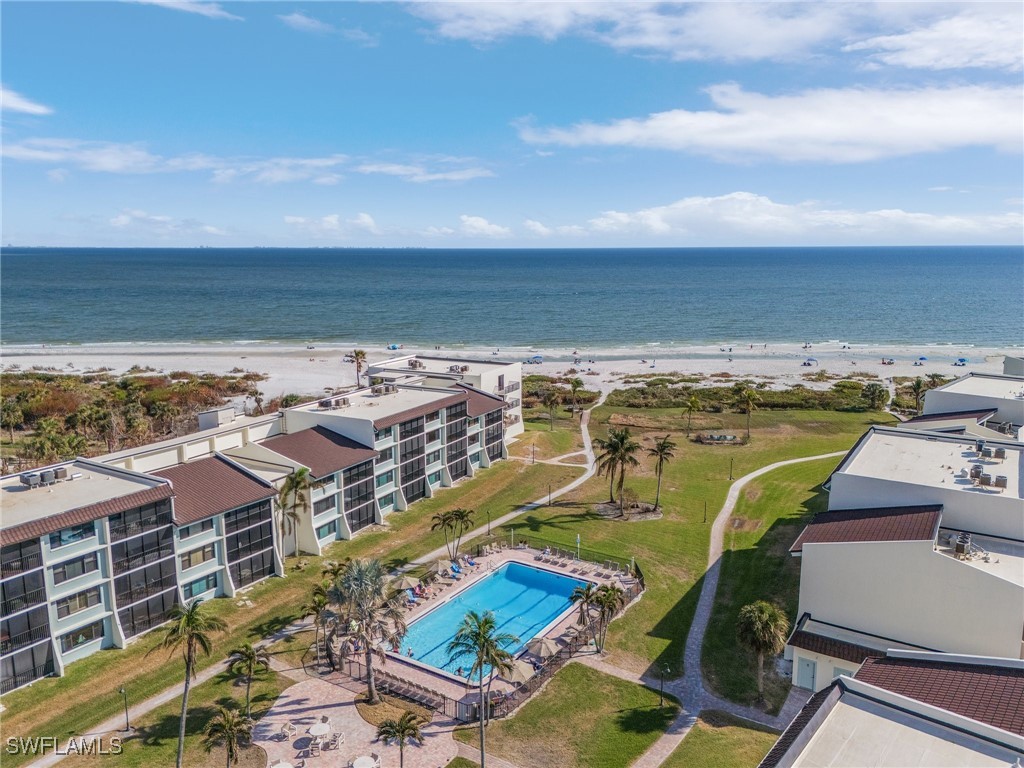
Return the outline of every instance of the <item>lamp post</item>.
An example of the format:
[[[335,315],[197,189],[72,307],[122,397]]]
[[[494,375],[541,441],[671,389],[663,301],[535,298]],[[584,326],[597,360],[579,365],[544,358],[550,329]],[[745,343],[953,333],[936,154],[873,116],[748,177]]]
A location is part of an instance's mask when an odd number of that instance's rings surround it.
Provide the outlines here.
[[[550,483],[549,486],[549,499],[548,506],[550,507],[552,504],[552,487]]]
[[[665,677],[670,671],[669,667],[663,664],[660,668],[660,693],[659,708],[663,708],[664,704],[664,683]]]
[[[487,519],[487,535],[490,536],[491,534],[491,523],[490,514],[489,510],[486,511]]]
[[[119,692],[123,697],[124,702],[125,718],[125,726],[124,731],[128,733],[131,729],[128,712],[128,702],[126,689],[122,686],[119,690]]]
[[[535,443],[531,443],[532,454],[532,458],[531,463],[535,465],[536,458],[535,460],[536,447]]]
[[[732,481],[733,479],[733,469],[734,457],[730,457],[730,463],[729,480]]]

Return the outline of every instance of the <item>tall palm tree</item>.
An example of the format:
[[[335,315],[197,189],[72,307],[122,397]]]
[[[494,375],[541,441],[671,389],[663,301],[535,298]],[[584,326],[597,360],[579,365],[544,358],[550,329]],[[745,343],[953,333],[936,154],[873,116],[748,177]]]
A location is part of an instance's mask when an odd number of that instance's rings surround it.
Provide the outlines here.
[[[407,710],[397,720],[391,719],[383,720],[378,726],[376,737],[386,742],[391,741],[398,743],[400,750],[400,768],[404,768],[404,747],[406,743],[414,741],[422,744],[424,739],[421,730],[422,721],[412,712]]]
[[[391,591],[389,578],[385,567],[378,559],[353,560],[331,589],[332,601],[340,605],[341,613],[349,623],[353,640],[358,643],[364,652],[367,672],[367,703],[376,704],[380,701],[375,682],[373,660],[375,653],[383,664],[386,658],[383,648],[399,645],[406,632],[403,606],[397,595]]]
[[[756,407],[756,403],[760,402],[762,398],[756,389],[746,386],[742,386],[737,393],[737,404],[744,409],[746,416],[746,437],[749,442],[750,438],[750,428],[751,416]]]
[[[432,517],[431,531],[441,529],[445,535],[446,549],[450,559],[454,559],[454,554],[449,539],[450,533],[454,539],[455,521],[452,511],[445,511],[443,512],[435,513]]]
[[[226,768],[238,762],[238,752],[242,738],[248,739],[251,735],[254,724],[247,715],[244,717],[234,710],[220,706],[217,713],[207,724],[204,730],[203,746],[207,753],[211,752],[215,747],[223,744],[226,748]]]
[[[327,577],[331,583],[335,583],[349,566],[352,561],[351,557],[346,557],[343,561],[333,562],[325,565],[321,572],[322,576]]]
[[[657,440],[652,448],[647,449],[648,455],[656,460],[657,490],[655,504],[654,506],[656,511],[659,505],[663,471],[664,465],[670,461],[674,456],[673,452],[676,447],[676,443],[670,440],[670,435],[666,435],[662,438]]]
[[[590,608],[595,605],[598,596],[597,587],[593,582],[588,582],[583,586],[576,587],[570,597],[571,602],[580,604],[578,621],[576,622],[583,627],[589,625],[590,619]]]
[[[457,558],[463,534],[472,527],[474,511],[470,509],[458,508],[451,512],[455,538],[453,550],[453,555]]]
[[[882,384],[875,382],[867,384],[862,391],[862,396],[867,399],[872,410],[881,410],[890,397],[888,391]]]
[[[328,606],[328,598],[322,585],[316,585],[310,599],[300,607],[300,612],[303,619],[312,616],[314,620],[315,641],[318,670],[321,664],[321,647],[319,642],[320,630],[324,625],[327,617],[330,612]]]
[[[702,403],[695,393],[689,396],[685,403],[684,408],[687,414],[687,438],[689,438],[691,431],[692,414],[696,411],[700,411],[702,407]]]
[[[572,401],[573,413],[575,414],[578,404],[578,393],[584,388],[584,381],[580,378],[577,377],[570,380],[569,385]]]
[[[599,587],[593,604],[599,609],[598,622],[598,631],[595,639],[599,651],[603,652],[607,635],[608,627],[612,619],[625,602],[625,593],[617,585],[609,584],[604,584]]]
[[[629,428],[621,430],[625,433],[619,447],[618,454],[619,477],[617,487],[620,511],[624,510],[624,484],[627,468],[639,466],[639,462],[634,454],[641,449],[641,444],[631,438]]]
[[[544,393],[542,401],[548,412],[549,416],[549,420],[550,430],[553,431],[554,425],[556,419],[558,407],[561,403],[561,397],[560,393],[553,389],[549,389]]]
[[[185,662],[185,677],[176,761],[176,768],[182,768],[184,743],[189,693],[192,679],[196,676],[195,667],[198,652],[209,655],[212,649],[210,633],[224,631],[227,625],[223,620],[210,614],[203,604],[202,598],[196,598],[186,605],[177,604],[173,606],[169,614],[170,624],[163,629],[163,636],[159,648],[180,649]]]
[[[610,430],[608,438],[595,438],[593,442],[596,448],[601,452],[596,458],[598,476],[604,471],[609,477],[609,503],[614,503],[614,485],[615,471],[617,467],[617,439],[615,434],[618,430]]]
[[[493,613],[489,611],[482,614],[470,610],[464,617],[462,623],[447,647],[449,665],[464,655],[472,655],[474,660],[467,675],[468,680],[476,675],[478,679],[479,695],[480,767],[485,768],[485,719],[487,715],[487,698],[495,674],[509,674],[513,668],[513,658],[506,648],[520,641],[515,635],[498,632],[498,625]],[[485,694],[485,669],[489,670],[486,675],[487,683]]]
[[[300,510],[305,508],[308,500],[308,493],[310,486],[310,477],[308,468],[300,467],[286,477],[278,493],[277,504],[280,516],[281,550],[280,554],[283,561],[285,555],[284,546],[285,535],[294,535],[295,550],[298,551],[297,540],[297,525],[301,519]]]
[[[246,683],[245,706],[245,713],[247,718],[251,717],[251,684],[254,676],[260,672],[269,670],[270,660],[268,653],[263,647],[256,648],[250,643],[246,643],[231,652],[230,668],[236,674],[244,678]]]
[[[365,350],[355,349],[352,354],[356,369],[356,386],[359,387],[361,380],[361,374],[367,358]]]
[[[740,610],[737,623],[737,637],[739,642],[757,655],[757,682],[759,699],[763,699],[763,675],[764,659],[767,654],[775,655],[782,650],[789,632],[789,621],[785,613],[777,606],[764,600],[760,600],[744,606]]]
[[[920,414],[922,410],[922,404],[924,393],[929,389],[926,383],[921,377],[917,377],[912,383],[910,387],[915,399],[915,407],[918,414]]]

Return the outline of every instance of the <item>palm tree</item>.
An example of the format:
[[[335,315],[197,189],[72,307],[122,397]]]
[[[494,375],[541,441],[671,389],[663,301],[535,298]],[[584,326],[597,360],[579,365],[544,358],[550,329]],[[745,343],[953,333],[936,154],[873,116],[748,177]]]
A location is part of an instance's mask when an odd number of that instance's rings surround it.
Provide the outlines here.
[[[687,416],[687,438],[690,438],[692,417],[693,412],[701,410],[702,404],[700,400],[696,394],[691,394],[687,400],[684,406]]]
[[[238,753],[241,739],[250,737],[254,724],[247,715],[244,717],[234,710],[220,706],[217,713],[207,724],[204,730],[203,747],[208,754],[213,748],[222,744],[226,747],[226,768],[238,762]]]
[[[634,454],[641,448],[641,444],[631,439],[628,427],[623,430],[624,435],[619,448],[619,457],[618,461],[619,469],[619,478],[617,487],[618,493],[620,512],[624,510],[624,484],[627,467],[635,467],[639,466],[639,462]]]
[[[573,413],[575,413],[578,405],[578,393],[583,389],[584,385],[583,380],[577,377],[570,380],[569,385],[572,401]]]
[[[881,410],[889,399],[889,394],[887,389],[882,385],[876,382],[873,382],[866,385],[862,392],[862,396],[867,399],[872,410]]]
[[[626,467],[640,465],[634,455],[640,448],[640,444],[633,440],[629,428],[611,429],[607,439],[595,439],[595,445],[603,452],[597,457],[598,473],[605,471],[609,476],[609,503],[614,503],[615,499],[613,489],[616,469],[620,473],[618,486],[620,511],[622,507],[622,496]]]
[[[385,567],[378,559],[352,561],[331,590],[332,601],[341,606],[341,613],[349,622],[352,638],[364,650],[367,675],[367,702],[374,705],[380,700],[376,689],[372,657],[377,654],[382,663],[387,659],[382,646],[393,647],[400,643],[406,632],[403,606],[397,595],[391,592],[390,581]]]
[[[461,625],[447,647],[449,665],[465,655],[472,655],[474,660],[466,679],[478,676],[479,695],[480,767],[485,768],[485,719],[487,715],[487,697],[495,674],[509,674],[513,668],[513,658],[505,648],[519,643],[519,638],[509,633],[500,633],[493,613],[489,611],[482,614],[470,610],[465,615]],[[487,675],[486,696],[484,687],[485,667],[490,669]]]
[[[235,674],[244,677],[246,685],[245,712],[247,718],[251,717],[251,701],[250,694],[253,677],[260,672],[269,670],[270,660],[268,653],[263,647],[256,648],[250,643],[246,643],[231,652],[230,668]]]
[[[23,425],[24,421],[24,413],[19,403],[12,396],[4,399],[0,408],[0,424],[9,430],[10,438],[12,444],[14,440],[14,429]]]
[[[455,521],[452,510],[433,514],[432,520],[431,531],[441,529],[445,535],[446,549],[450,559],[454,559],[454,555],[451,544],[449,542],[449,533],[454,539]]]
[[[308,498],[307,493],[310,487],[310,477],[308,468],[300,467],[287,476],[278,493],[277,504],[280,513],[281,553],[282,561],[285,555],[284,548],[284,540],[287,533],[295,536],[295,550],[298,551],[297,540],[297,526],[301,518],[299,510],[305,508]]]
[[[359,349],[355,349],[352,354],[356,369],[356,387],[360,385],[362,370],[366,362],[366,351]]]
[[[553,431],[555,419],[556,419],[558,406],[561,404],[561,396],[555,389],[548,389],[543,396],[543,405],[548,409],[550,430]]]
[[[196,598],[186,605],[175,604],[169,614],[170,624],[163,629],[163,636],[159,648],[180,649],[185,662],[185,679],[182,702],[176,763],[176,768],[182,768],[189,691],[192,680],[195,676],[195,667],[198,651],[210,656],[212,648],[210,633],[224,631],[227,626],[223,620],[210,614],[202,603],[202,598]]]
[[[423,736],[421,730],[421,720],[412,712],[407,710],[400,716],[398,720],[390,719],[383,720],[378,726],[376,737],[386,742],[391,741],[398,743],[400,750],[400,768],[404,768],[404,747],[407,741],[423,742]]]
[[[470,529],[473,523],[473,519],[474,511],[470,509],[458,508],[451,512],[455,537],[453,551],[454,556],[457,558],[463,534]]]
[[[746,416],[746,437],[749,442],[750,439],[750,425],[752,412],[756,409],[756,403],[761,401],[761,397],[757,390],[745,385],[738,390],[737,397],[737,404],[744,409]]]
[[[675,442],[670,440],[670,435],[665,435],[664,437],[656,441],[653,447],[648,449],[648,455],[656,459],[657,490],[655,504],[655,510],[657,510],[660,499],[660,491],[662,482],[663,466],[674,457]]]
[[[763,699],[763,672],[765,654],[775,655],[783,649],[789,630],[789,620],[783,611],[777,605],[761,600],[744,606],[740,610],[737,623],[737,637],[739,642],[757,655],[757,682],[759,699]]]
[[[583,586],[576,587],[570,597],[571,602],[580,604],[579,615],[577,622],[580,626],[587,626],[590,621],[590,607],[596,604],[598,593],[595,583],[588,582]]]
[[[930,389],[937,387],[943,384],[945,380],[945,376],[941,374],[937,373],[927,374],[928,385]]]
[[[300,607],[300,612],[303,619],[310,616],[314,618],[315,641],[317,661],[317,668],[321,666],[321,647],[319,641],[320,630],[330,612],[328,608],[328,599],[326,591],[322,585],[316,585],[310,600]]]
[[[625,602],[625,594],[622,589],[615,585],[605,584],[598,587],[596,596],[593,603],[599,609],[598,624],[598,631],[595,639],[599,651],[603,652],[607,635],[607,629],[612,619]]]
[[[613,503],[615,499],[613,490],[614,484],[615,470],[617,466],[616,445],[615,430],[611,430],[607,439],[601,438],[594,438],[595,447],[602,452],[596,458],[598,476],[603,472],[607,473],[609,480],[609,503]]]
[[[925,382],[921,377],[917,377],[911,385],[910,388],[915,398],[915,407],[918,414],[920,414],[922,410],[922,402],[924,395],[928,388],[927,384]]]

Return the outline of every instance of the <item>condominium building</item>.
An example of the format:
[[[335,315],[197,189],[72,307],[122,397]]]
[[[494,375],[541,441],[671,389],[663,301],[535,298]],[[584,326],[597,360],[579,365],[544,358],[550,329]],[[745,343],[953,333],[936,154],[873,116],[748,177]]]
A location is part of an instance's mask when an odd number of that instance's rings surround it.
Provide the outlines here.
[[[970,373],[953,381],[925,392],[922,414],[907,425],[913,428],[948,431],[960,424],[967,434],[998,439],[1024,439],[1024,377],[1018,375]]]
[[[260,417],[234,417],[221,409],[200,421],[211,426],[194,434],[93,459],[79,459],[0,479],[0,499],[4,512],[0,530],[0,662],[3,693],[49,674],[62,674],[65,665],[105,647],[122,647],[132,638],[166,621],[172,605],[198,597],[227,596],[273,574],[284,575],[282,556],[298,552],[320,554],[328,543],[347,537],[505,457],[505,400],[460,382],[445,388],[383,384]],[[284,516],[275,501],[284,480],[302,468],[310,479],[305,503]]]
[[[430,387],[449,387],[456,383],[463,383],[483,392],[498,395],[505,400],[504,422],[506,439],[514,438],[525,430],[522,420],[522,364],[517,362],[436,357],[420,355],[408,355],[392,358],[369,365],[368,374],[375,382],[388,383],[419,384]]]
[[[829,510],[815,516],[790,549],[802,564],[797,625],[786,646],[786,657],[793,661],[793,683],[811,690],[821,690],[840,674],[852,674],[866,659],[898,649],[1024,658],[1024,474],[1024,445],[1014,441],[981,441],[961,436],[874,426],[845,457],[829,480]]]

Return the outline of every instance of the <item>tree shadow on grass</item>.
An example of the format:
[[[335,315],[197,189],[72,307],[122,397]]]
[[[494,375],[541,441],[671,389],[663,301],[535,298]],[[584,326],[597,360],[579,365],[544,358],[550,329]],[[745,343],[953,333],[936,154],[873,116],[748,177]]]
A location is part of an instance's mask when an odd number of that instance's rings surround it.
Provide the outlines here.
[[[273,616],[251,627],[247,632],[247,636],[253,640],[260,640],[284,629],[299,619],[298,614],[285,614],[287,615]]]
[[[619,710],[615,715],[615,720],[619,728],[625,732],[644,734],[655,732],[664,733],[678,714],[680,708],[666,698],[666,706],[662,708],[656,706],[652,707],[641,707]]]

